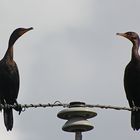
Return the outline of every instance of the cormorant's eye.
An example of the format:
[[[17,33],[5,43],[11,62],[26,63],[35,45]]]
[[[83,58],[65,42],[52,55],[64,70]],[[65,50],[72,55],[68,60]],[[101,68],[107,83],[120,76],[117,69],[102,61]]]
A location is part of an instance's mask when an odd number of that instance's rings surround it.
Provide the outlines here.
[[[131,36],[133,34],[131,32],[127,32],[127,35]]]

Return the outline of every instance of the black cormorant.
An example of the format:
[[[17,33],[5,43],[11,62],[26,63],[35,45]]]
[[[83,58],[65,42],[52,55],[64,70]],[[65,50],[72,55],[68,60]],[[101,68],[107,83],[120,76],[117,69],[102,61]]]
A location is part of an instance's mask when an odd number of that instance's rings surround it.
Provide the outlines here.
[[[34,28],[30,27],[32,28],[19,28],[14,31],[11,35],[9,41],[8,48],[4,56],[0,62],[0,103],[3,105],[7,104],[12,105],[17,104],[17,102],[16,100],[18,95],[19,87],[19,74],[17,66],[14,60],[13,59],[13,46],[16,40],[25,33]],[[12,130],[13,126],[13,113],[12,108],[5,108],[3,111],[4,119],[4,123],[7,129],[7,131]],[[20,109],[19,108],[15,108],[15,110],[20,111]]]
[[[126,96],[128,100],[129,104],[131,108],[138,107],[140,107],[140,56],[138,50],[139,50],[140,40],[138,34],[134,32],[127,32],[125,33],[117,33],[117,35],[123,36],[131,41],[133,45],[132,50],[131,59],[127,66],[126,65],[124,76],[124,86],[126,94]],[[136,111],[132,111],[131,116],[131,125],[134,130],[136,130],[140,129],[140,110]]]

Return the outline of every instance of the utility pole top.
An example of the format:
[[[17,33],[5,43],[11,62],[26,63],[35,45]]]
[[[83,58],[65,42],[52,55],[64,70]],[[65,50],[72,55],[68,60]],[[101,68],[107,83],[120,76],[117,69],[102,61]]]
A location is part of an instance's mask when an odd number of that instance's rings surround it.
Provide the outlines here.
[[[98,114],[91,109],[92,108],[86,107],[85,108],[85,103],[83,102],[72,102],[69,104],[69,108],[65,109],[64,109],[57,114],[57,118],[58,117],[62,119],[69,120],[63,125],[62,130],[69,132],[75,132],[76,136],[75,134],[75,140],[82,140],[82,132],[89,131],[93,129],[94,128],[93,126],[87,119],[95,117]]]

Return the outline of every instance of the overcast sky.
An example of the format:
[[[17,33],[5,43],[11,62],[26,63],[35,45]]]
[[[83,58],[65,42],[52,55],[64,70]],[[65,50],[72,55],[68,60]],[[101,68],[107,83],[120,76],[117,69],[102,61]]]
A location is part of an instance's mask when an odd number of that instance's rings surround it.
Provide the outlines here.
[[[129,107],[126,99],[123,87],[123,75],[125,66],[129,62],[131,54],[131,48],[132,44],[126,39],[116,36],[117,32],[135,31],[140,35],[140,18],[139,14],[140,4],[140,0],[54,0],[26,0],[22,1],[16,0],[4,0],[0,2],[0,58],[2,58],[7,48],[8,41],[9,37],[13,30],[19,27],[34,27],[34,29],[23,36],[15,43],[14,52],[14,57],[19,69],[21,82],[18,102],[22,104],[29,103],[52,103],[57,100],[59,100],[64,103],[68,103],[72,101],[82,101],[91,104],[99,104],[123,106]],[[50,139],[54,140],[58,139],[65,140],[74,140],[74,134],[62,131],[61,128],[65,122],[57,118],[57,113],[64,108],[59,107],[57,108],[35,109],[28,109],[19,116],[17,112],[14,111],[14,126],[11,132],[6,131],[3,121],[3,114],[0,115],[0,139],[9,140],[43,140]],[[130,140],[139,138],[138,133],[132,130],[130,123],[130,112],[126,111],[105,110],[101,109],[94,109],[98,113],[97,117],[90,120],[94,125],[95,128],[93,130],[83,134],[83,140],[97,140],[105,139],[112,140],[125,139]]]

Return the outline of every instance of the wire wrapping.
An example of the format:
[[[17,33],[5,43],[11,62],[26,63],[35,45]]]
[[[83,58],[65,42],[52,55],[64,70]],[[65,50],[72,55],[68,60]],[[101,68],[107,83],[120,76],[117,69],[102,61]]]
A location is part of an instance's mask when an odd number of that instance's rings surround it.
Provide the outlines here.
[[[69,105],[68,103],[63,103],[59,101],[55,101],[54,103],[40,104],[22,104],[24,105],[18,104],[21,106],[22,110],[23,111],[24,111],[29,108],[38,108],[43,107],[41,108],[54,107],[62,107],[66,108],[67,107],[68,109]],[[85,104],[84,107],[94,108],[107,109],[121,110],[130,111],[135,111],[140,110],[140,107],[129,108],[127,107],[122,107],[109,105],[105,105],[95,104],[97,105],[89,104]],[[16,103],[15,105],[10,105],[8,104],[4,105],[0,104],[0,107],[1,109],[6,108],[15,108],[17,107]]]

